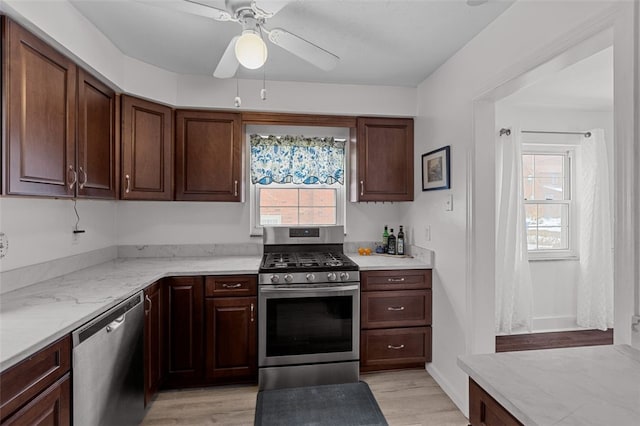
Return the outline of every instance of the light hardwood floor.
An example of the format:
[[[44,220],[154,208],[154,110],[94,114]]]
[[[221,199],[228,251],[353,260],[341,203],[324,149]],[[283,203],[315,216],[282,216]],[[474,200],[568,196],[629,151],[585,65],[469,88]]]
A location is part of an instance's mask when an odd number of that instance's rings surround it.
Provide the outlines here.
[[[368,383],[378,403],[390,425],[466,426],[468,421],[425,370],[402,370],[386,372],[362,374],[360,379]],[[146,426],[168,425],[253,425],[257,390],[257,386],[248,386],[244,385],[161,392],[151,406],[142,424]]]

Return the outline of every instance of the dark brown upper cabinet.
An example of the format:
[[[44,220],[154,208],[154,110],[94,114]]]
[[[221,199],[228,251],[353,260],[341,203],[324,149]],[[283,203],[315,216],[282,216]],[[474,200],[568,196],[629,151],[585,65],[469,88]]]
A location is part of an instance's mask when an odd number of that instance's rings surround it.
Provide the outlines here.
[[[74,197],[77,178],[75,155],[76,65],[69,59],[9,19],[3,18],[4,85],[6,118],[5,128],[6,157],[4,190],[6,194],[36,195]]]
[[[26,30],[5,17],[4,22],[5,103],[6,113],[6,173],[4,190],[6,194],[35,195],[62,197],[115,198],[115,92],[80,68],[72,61]]]
[[[356,131],[357,141],[356,157],[357,177],[351,195],[351,201],[414,201],[414,168],[413,161],[414,127],[413,119],[359,117],[357,121],[357,127]]]
[[[121,198],[129,200],[173,200],[173,110],[167,106],[130,96],[124,95],[122,99],[122,127],[121,142],[122,146],[121,181]]]
[[[115,121],[116,99],[115,92],[79,67],[78,72],[78,135],[77,139],[78,195],[82,197],[116,199],[116,167]]]
[[[235,113],[177,110],[176,118],[176,200],[209,201],[241,201],[242,187],[242,136],[241,115]]]

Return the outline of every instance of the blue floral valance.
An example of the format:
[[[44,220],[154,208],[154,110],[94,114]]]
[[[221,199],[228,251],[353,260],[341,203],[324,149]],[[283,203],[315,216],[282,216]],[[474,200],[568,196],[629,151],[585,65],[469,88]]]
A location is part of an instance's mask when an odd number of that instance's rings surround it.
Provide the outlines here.
[[[332,138],[308,138],[301,136],[263,136],[254,134],[250,136],[251,154],[251,180],[253,184],[289,183],[302,184],[344,184],[345,141],[337,141]]]

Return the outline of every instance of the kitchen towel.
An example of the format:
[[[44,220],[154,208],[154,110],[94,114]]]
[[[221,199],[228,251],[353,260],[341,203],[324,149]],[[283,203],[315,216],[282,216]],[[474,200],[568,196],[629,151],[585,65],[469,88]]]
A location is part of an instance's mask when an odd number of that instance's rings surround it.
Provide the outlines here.
[[[388,425],[368,385],[363,382],[353,383],[325,385],[261,391],[258,393],[254,425],[259,426],[299,426],[303,425],[330,426],[340,425],[345,426],[384,426]]]

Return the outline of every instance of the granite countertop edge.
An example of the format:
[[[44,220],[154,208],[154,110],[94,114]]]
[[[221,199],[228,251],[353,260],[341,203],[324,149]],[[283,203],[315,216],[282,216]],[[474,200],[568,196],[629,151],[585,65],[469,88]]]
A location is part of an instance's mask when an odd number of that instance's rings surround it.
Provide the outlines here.
[[[174,276],[229,275],[257,274],[262,256],[251,256],[218,256],[206,258],[140,258],[116,259],[31,285],[2,295],[0,299],[0,373],[42,349],[162,278]],[[349,252],[348,257],[358,264],[361,271],[395,269],[430,269],[432,265],[413,258],[396,258],[377,256],[361,256]]]

